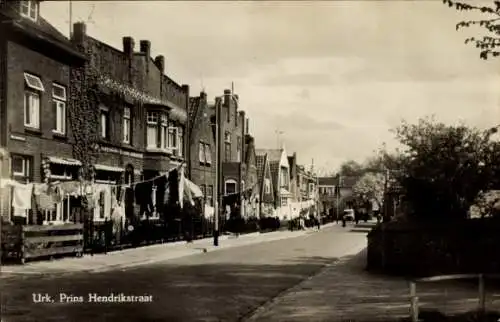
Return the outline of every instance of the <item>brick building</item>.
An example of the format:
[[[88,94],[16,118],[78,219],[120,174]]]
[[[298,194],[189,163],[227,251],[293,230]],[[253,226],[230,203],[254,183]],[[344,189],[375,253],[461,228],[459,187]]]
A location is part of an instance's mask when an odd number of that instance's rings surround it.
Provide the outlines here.
[[[187,152],[188,162],[188,170],[190,178],[194,183],[200,187],[205,197],[205,203],[209,206],[214,207],[215,190],[214,192],[215,180],[216,153],[215,146],[215,139],[213,130],[213,126],[210,119],[210,111],[207,99],[207,93],[201,92],[199,97],[190,97],[189,120],[189,127],[187,133],[187,142],[188,148]]]
[[[0,6],[0,145],[10,152],[9,175],[14,179],[21,182],[41,182],[45,180],[67,180],[76,178],[80,162],[73,158],[73,143],[72,130],[68,123],[67,112],[70,107],[69,97],[70,67],[83,65],[86,57],[75,49],[66,37],[60,33],[41,16],[39,1],[3,1]],[[46,176],[42,170],[42,162],[47,162],[48,171]],[[3,203],[4,213],[10,213],[7,206],[10,202]],[[58,218],[61,210],[58,206]],[[32,222],[32,218],[28,217],[28,222]]]
[[[139,52],[135,50],[134,38],[123,37],[123,50],[118,50],[86,34],[85,23],[75,23],[72,41],[76,44],[83,46],[89,55],[91,69],[99,74],[99,100],[98,104],[99,122],[99,153],[97,162],[94,166],[96,171],[96,181],[112,183],[124,180],[128,182],[151,178],[165,172],[184,161],[185,151],[185,128],[187,121],[187,108],[190,88],[186,85],[179,85],[165,75],[165,61],[163,56],[151,58],[151,43],[147,40],[140,40]]]
[[[236,195],[243,190],[244,182],[244,175],[242,169],[242,160],[244,160],[244,141],[246,125],[245,111],[238,111],[239,104],[238,95],[233,94],[230,89],[225,89],[223,97],[216,97],[215,103],[211,110],[211,117],[212,123],[218,122],[219,140],[219,147],[218,156],[220,173],[218,189],[218,196]],[[231,201],[230,204],[235,206],[235,202]],[[225,201],[223,197],[221,204]]]

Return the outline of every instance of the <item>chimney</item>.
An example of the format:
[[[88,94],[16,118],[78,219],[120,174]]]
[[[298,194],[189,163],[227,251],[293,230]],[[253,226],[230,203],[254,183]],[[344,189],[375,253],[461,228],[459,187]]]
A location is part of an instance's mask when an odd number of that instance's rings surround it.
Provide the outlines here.
[[[249,134],[249,118],[247,118],[246,121],[245,128],[246,126],[245,133],[245,134]]]
[[[188,97],[189,97],[190,91],[190,86],[186,84],[182,84],[184,85],[181,85],[181,87],[183,91],[187,96]]]
[[[231,91],[230,89],[225,89],[224,92],[224,96],[223,105],[225,106],[229,106],[230,103]]]
[[[165,72],[165,59],[163,55],[158,55],[154,60],[154,62],[157,67],[161,72],[163,75]]]
[[[77,22],[73,24],[73,30],[72,39],[77,43],[81,43],[84,41],[86,34],[86,24],[83,22]]]
[[[132,37],[127,36],[122,38],[123,46],[123,51],[128,57],[132,57],[134,50],[135,45],[134,41]]]
[[[140,52],[145,54],[145,56],[149,58],[150,56],[151,42],[148,40],[141,40],[140,43]]]

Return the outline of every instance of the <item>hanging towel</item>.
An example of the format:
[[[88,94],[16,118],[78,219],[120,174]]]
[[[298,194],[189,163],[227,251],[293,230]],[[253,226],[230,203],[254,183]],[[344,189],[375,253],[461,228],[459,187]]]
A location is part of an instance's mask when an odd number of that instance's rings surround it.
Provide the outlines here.
[[[179,177],[179,181],[178,185],[179,189],[179,196],[178,200],[180,208],[181,209],[183,209],[184,192],[185,188],[184,175],[184,170],[185,169],[181,168]]]
[[[73,196],[79,196],[81,193],[81,183],[78,181],[67,181],[59,184],[58,185],[61,190],[64,191],[64,194],[69,194]]]
[[[28,184],[24,185],[16,186],[13,188],[13,192],[12,207],[16,209],[23,210],[28,210],[32,208],[32,200],[33,188],[33,184]]]

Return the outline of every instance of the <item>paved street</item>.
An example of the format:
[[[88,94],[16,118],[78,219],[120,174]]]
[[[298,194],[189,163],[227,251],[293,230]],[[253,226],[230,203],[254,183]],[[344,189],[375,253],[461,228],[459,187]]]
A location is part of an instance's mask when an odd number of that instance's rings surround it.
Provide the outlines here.
[[[366,233],[353,231],[334,225],[317,233],[307,234],[298,237],[234,247],[145,265],[138,267],[118,269],[102,272],[75,272],[64,275],[53,273],[42,276],[30,275],[12,275],[2,276],[2,321],[209,321],[236,321],[245,316],[250,316],[255,309],[286,290],[320,271],[328,264],[343,256],[357,253],[366,246]],[[86,301],[89,293],[105,296],[112,293],[139,296],[152,296],[152,303],[90,303]],[[50,294],[54,299],[54,303],[34,303],[31,297],[35,294]],[[79,300],[79,296],[84,297],[85,303],[59,303],[59,296],[63,293],[71,296],[72,301]]]

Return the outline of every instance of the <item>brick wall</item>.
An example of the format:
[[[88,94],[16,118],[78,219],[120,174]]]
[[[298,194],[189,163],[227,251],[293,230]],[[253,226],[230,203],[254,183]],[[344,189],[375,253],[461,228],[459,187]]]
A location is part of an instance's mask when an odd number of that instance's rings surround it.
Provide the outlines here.
[[[193,110],[190,114],[190,124],[191,128],[188,134],[189,141],[187,143],[190,159],[189,158],[190,179],[199,186],[204,185],[202,184],[215,186],[215,176],[216,156],[215,141],[210,120],[209,108],[207,102],[207,98],[205,93],[200,93],[200,96],[194,100],[194,106],[190,106]],[[200,163],[199,156],[199,143],[202,141],[210,145],[211,159],[211,164]]]
[[[34,51],[12,42],[7,42],[7,67],[8,83],[6,97],[8,107],[6,116],[8,132],[19,139],[15,140],[8,138],[7,147],[12,154],[21,154],[33,156],[33,178],[35,182],[39,182],[41,178],[41,153],[51,156],[65,157],[72,158],[72,144],[71,128],[67,121],[67,137],[56,136],[52,131],[55,126],[56,112],[52,106],[52,83],[56,82],[67,87],[69,80],[69,67],[63,64]],[[24,122],[24,92],[25,88],[24,71],[40,77],[45,88],[45,92],[41,94],[40,132],[25,131]]]

